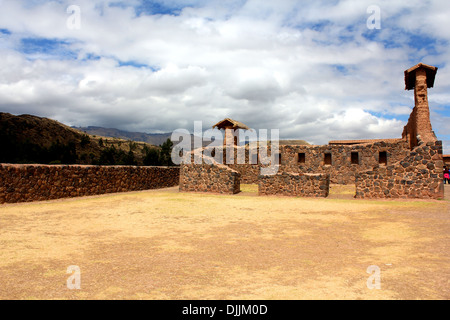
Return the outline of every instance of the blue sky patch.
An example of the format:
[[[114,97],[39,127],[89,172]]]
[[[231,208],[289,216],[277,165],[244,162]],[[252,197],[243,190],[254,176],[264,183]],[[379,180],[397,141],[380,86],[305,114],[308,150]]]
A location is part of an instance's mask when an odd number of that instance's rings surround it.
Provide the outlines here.
[[[94,61],[102,59],[100,58],[102,57],[93,53],[89,53],[87,54],[86,54],[84,58],[83,57],[82,61],[89,61],[87,60]]]
[[[0,34],[9,35],[13,34],[7,29],[0,29]]]
[[[332,67],[340,73],[344,75],[347,75],[348,74],[348,70],[346,66],[339,64],[334,64],[336,65],[331,65],[331,67]]]
[[[405,124],[407,123],[409,118],[409,113],[408,115],[396,114],[391,113],[387,112],[381,112],[369,111],[365,110],[368,112],[372,115],[378,118],[381,118],[389,120],[398,120],[404,122]],[[412,107],[411,110],[412,112]]]
[[[159,70],[159,68],[145,64],[134,61],[121,61],[119,60],[118,62],[120,67],[127,66],[129,66],[137,68],[144,68],[152,70],[154,72]]]
[[[70,49],[70,42],[63,40],[43,38],[23,38],[20,43],[19,51],[27,55],[44,55],[51,56],[62,59],[77,59],[77,53]]]
[[[136,14],[137,16],[146,15],[171,15],[178,16],[183,8],[183,6],[170,6],[166,4],[163,3],[165,2],[153,1],[142,1],[141,4],[136,7],[135,8]]]

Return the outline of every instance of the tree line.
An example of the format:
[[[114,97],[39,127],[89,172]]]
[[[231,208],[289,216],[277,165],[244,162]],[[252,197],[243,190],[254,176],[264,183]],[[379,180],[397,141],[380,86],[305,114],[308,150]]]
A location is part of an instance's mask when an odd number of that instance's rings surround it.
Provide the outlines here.
[[[106,147],[102,150],[98,159],[93,159],[92,164],[99,165],[140,165],[135,157],[134,151],[135,147],[134,143],[130,141],[129,147],[129,151],[125,152],[124,150],[118,149],[113,146]],[[142,151],[143,155],[142,166],[175,166],[171,159],[171,154],[173,146],[173,142],[168,138],[159,148],[150,148],[145,145]],[[103,140],[99,140],[99,144],[104,145]]]
[[[13,133],[0,130],[0,163],[35,164],[74,164],[111,165],[129,165],[160,166],[173,166],[171,159],[171,153],[173,145],[172,141],[169,139],[157,148],[150,148],[145,145],[142,151],[142,156],[139,160],[135,155],[136,145],[133,141],[129,141],[129,148],[128,152],[113,146],[105,146],[100,138],[98,149],[99,148],[100,152],[85,151],[91,142],[91,140],[88,135],[82,135],[78,141],[73,140],[66,143],[57,140],[47,147],[34,143],[27,139],[23,142]]]
[[[72,141],[65,144],[58,140],[54,142],[48,147],[42,146],[27,140],[23,142],[19,141],[14,135],[4,134],[0,133],[0,163],[12,163],[25,164],[29,163],[50,164],[75,164],[78,158],[76,148],[76,142]]]

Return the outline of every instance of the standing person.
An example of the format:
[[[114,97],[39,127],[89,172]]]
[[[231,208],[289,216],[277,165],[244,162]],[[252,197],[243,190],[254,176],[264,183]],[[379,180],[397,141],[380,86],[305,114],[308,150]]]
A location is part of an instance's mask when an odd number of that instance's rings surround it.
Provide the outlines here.
[[[449,170],[445,165],[444,169],[443,174],[444,172],[444,184],[448,183],[449,185],[450,183],[450,172]]]

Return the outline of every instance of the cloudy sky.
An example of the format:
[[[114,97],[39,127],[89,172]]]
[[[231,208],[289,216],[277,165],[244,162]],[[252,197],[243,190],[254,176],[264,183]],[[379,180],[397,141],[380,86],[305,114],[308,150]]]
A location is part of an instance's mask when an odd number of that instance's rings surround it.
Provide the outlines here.
[[[274,1],[252,0],[155,0],[151,1],[75,0],[64,1],[16,0],[0,0],[0,111],[15,114],[30,114],[52,118],[69,125],[113,127],[130,131],[169,132],[181,128],[193,131],[194,121],[203,121],[204,130],[226,117],[237,119],[255,129],[280,129],[280,137],[286,139],[303,139],[315,144],[326,144],[329,140],[342,139],[399,138],[414,104],[413,91],[405,91],[404,70],[420,62],[439,67],[434,88],[428,89],[433,128],[439,139],[444,140],[444,153],[450,154],[450,0],[377,1],[373,0],[280,0]]]

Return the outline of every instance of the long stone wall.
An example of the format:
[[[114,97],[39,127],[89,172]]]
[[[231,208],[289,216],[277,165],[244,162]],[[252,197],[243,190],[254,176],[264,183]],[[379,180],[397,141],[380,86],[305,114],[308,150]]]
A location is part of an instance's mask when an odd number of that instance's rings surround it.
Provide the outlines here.
[[[369,171],[357,174],[356,181],[356,198],[401,198],[444,199],[443,172],[442,147],[442,141],[428,142],[421,141],[419,135],[418,140],[418,146],[411,151],[407,157],[392,165],[383,167],[378,166]]]
[[[410,151],[408,141],[401,139],[389,142],[381,141],[377,142],[351,145],[299,146],[280,146],[281,163],[271,175],[261,175],[261,164],[250,164],[248,148],[239,161],[237,150],[242,147],[233,148],[235,153],[233,164],[219,165],[220,172],[215,172],[216,168],[206,164],[200,165],[185,165],[186,169],[181,174],[181,179],[188,177],[180,187],[180,191],[195,191],[227,193],[231,194],[239,192],[236,179],[240,179],[240,183],[258,183],[261,195],[273,194],[299,196],[316,196],[325,197],[329,194],[325,182],[343,184],[356,183],[357,198],[426,198],[439,199],[443,197],[442,171],[443,167],[442,146],[442,141],[423,141],[417,136],[419,146]],[[225,178],[213,179],[214,175],[220,176],[225,173]],[[325,160],[325,154],[331,155],[328,164]],[[238,175],[230,177],[230,171]],[[318,179],[317,184],[313,184],[314,179]]]
[[[331,183],[344,184],[350,184],[355,182],[355,173],[367,171],[380,164],[380,152],[386,153],[386,164],[389,165],[399,161],[409,154],[408,142],[399,138],[397,142],[380,142],[351,145],[333,145],[313,146],[305,145],[293,146],[283,145],[279,146],[279,152],[281,155],[281,160],[278,172],[303,173],[313,174],[317,173],[330,175],[330,179]],[[256,164],[256,157],[252,165],[249,148],[241,147],[233,147],[234,155],[232,164],[226,161],[225,152],[223,151],[223,163],[241,174],[241,183],[255,184],[258,183],[258,177],[261,173],[261,163]],[[330,155],[331,160],[330,164],[325,163],[325,154]],[[246,151],[239,153],[244,157],[238,158],[238,149]],[[356,158],[356,163],[352,163],[352,152]],[[271,155],[270,147],[268,151],[263,153]],[[300,161],[301,154],[303,154],[303,162]],[[254,151],[252,154],[258,153],[258,151]]]
[[[145,167],[123,166],[93,166],[71,165],[54,166],[44,165],[24,165],[0,164],[0,203],[11,203],[37,201],[112,193],[154,189],[175,186],[179,184],[180,167]]]
[[[281,156],[281,164],[280,171],[299,173],[317,173],[330,175],[330,179],[331,183],[344,184],[351,184],[355,182],[355,177],[356,173],[366,171],[380,164],[380,153],[385,152],[387,165],[395,163],[405,157],[409,152],[407,146],[407,142],[399,139],[397,142],[381,142],[350,145],[334,145],[312,146],[280,146]],[[325,158],[326,153],[329,157],[330,163],[326,163]],[[354,162],[352,164],[352,152]]]
[[[259,190],[259,195],[278,195],[289,196],[312,197],[327,197],[329,193],[330,176],[326,174],[309,174],[289,173],[283,172],[273,175],[263,175],[259,176],[258,184]]]
[[[230,194],[234,194],[240,192],[240,174],[236,171],[224,165],[204,164],[195,164],[191,165],[182,165],[180,175],[180,185],[179,190],[183,192],[206,192]]]

